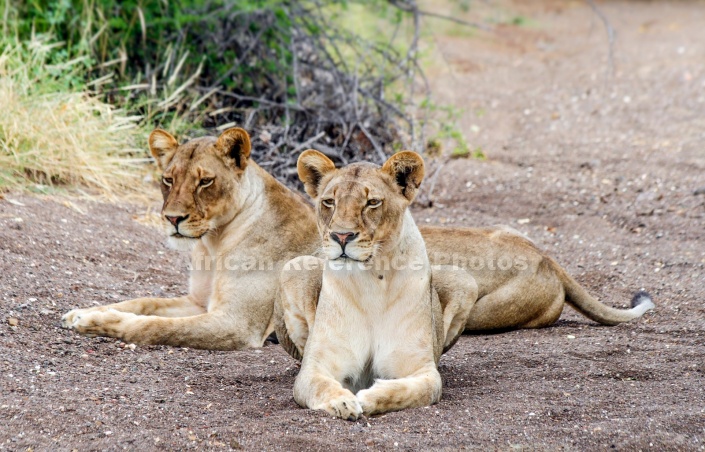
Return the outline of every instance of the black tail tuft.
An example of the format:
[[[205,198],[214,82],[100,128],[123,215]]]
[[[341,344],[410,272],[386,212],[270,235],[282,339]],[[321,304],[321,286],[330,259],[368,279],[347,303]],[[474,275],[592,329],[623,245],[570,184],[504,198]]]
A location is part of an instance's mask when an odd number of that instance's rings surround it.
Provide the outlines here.
[[[653,303],[651,295],[648,292],[641,290],[634,294],[632,298],[631,303],[631,307],[633,308],[641,304],[646,302]]]

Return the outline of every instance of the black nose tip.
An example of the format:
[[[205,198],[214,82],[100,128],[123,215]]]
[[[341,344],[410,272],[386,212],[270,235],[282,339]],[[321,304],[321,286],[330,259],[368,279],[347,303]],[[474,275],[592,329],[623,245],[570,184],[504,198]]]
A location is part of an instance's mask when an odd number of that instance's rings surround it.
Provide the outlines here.
[[[177,226],[181,222],[187,219],[188,215],[184,216],[171,216],[165,215],[165,217],[172,225]]]
[[[350,242],[356,239],[359,233],[354,233],[350,232],[344,233],[331,232],[330,237],[344,249],[345,245]]]

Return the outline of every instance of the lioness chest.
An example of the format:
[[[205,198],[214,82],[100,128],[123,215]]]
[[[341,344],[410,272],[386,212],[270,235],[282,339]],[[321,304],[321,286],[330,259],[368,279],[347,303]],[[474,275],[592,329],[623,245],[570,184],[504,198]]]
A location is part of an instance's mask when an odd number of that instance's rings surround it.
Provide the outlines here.
[[[426,267],[418,270],[389,271],[385,272],[361,269],[353,266],[353,268],[335,269],[327,268],[324,272],[315,325],[311,333],[311,342],[326,348],[322,355],[329,361],[336,378],[354,391],[369,387],[376,378],[389,379],[400,378],[407,375],[419,362],[433,359],[433,333],[432,324],[429,320],[432,315],[430,303],[430,273]]]

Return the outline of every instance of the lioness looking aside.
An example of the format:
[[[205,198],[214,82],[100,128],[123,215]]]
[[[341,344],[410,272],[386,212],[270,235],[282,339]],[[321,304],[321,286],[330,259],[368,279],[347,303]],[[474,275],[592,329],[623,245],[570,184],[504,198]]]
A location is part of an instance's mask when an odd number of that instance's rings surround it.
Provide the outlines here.
[[[282,287],[277,308],[284,321],[277,328],[277,335],[291,340],[303,357],[301,368],[294,385],[294,399],[302,406],[325,411],[340,418],[354,420],[362,414],[373,414],[433,404],[441,398],[441,378],[436,367],[445,343],[443,315],[437,294],[431,285],[432,273],[423,239],[408,209],[424,176],[424,166],[421,157],[411,151],[394,154],[381,168],[369,163],[355,163],[339,170],[321,153],[310,150],[303,153],[298,160],[299,175],[316,203],[318,226],[322,241],[322,259],[312,256],[300,257],[288,263],[282,273]],[[453,312],[463,325],[468,310],[459,309]],[[452,307],[447,306],[446,314],[451,316]]]
[[[250,159],[251,146],[249,136],[242,128],[230,128],[217,137],[198,138],[180,145],[172,135],[158,128],[149,137],[150,150],[163,174],[161,185],[163,197],[162,218],[171,246],[192,249],[192,267],[188,295],[175,298],[141,298],[104,306],[72,310],[63,316],[62,324],[83,334],[115,337],[127,342],[142,344],[159,344],[207,349],[230,350],[262,346],[272,329],[272,311],[278,278],[283,263],[299,255],[314,253],[319,243],[311,208],[301,197],[285,187]]]

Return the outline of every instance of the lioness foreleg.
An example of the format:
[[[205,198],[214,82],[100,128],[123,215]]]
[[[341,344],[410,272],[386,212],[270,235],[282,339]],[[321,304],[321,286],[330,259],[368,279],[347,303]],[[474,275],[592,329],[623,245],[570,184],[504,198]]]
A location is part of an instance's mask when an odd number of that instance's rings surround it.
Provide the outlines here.
[[[432,267],[432,284],[438,295],[443,313],[443,353],[447,352],[455,343],[464,331],[470,313],[478,297],[478,286],[471,274],[462,268],[454,266],[438,265]]]
[[[434,364],[429,364],[408,377],[393,379],[379,379],[368,389],[361,390],[356,394],[365,414],[370,415],[409,408],[432,405],[440,400],[442,391],[442,381],[439,373]]]
[[[178,297],[176,298],[140,298],[102,306],[71,310],[62,316],[62,326],[66,328],[71,328],[78,318],[93,312],[104,312],[111,310],[139,315],[147,315],[163,317],[184,317],[197,315],[205,313],[206,311],[203,305],[189,297]]]
[[[72,328],[81,334],[89,336],[107,336],[117,338],[125,342],[146,345],[166,345],[215,350],[235,350],[261,346],[264,339],[261,334],[246,335],[238,336],[237,332],[247,331],[247,322],[243,321],[238,325],[221,313],[213,312],[189,317],[173,318],[150,316],[143,316],[112,310],[89,312],[77,318]]]
[[[291,356],[298,360],[302,359],[309,332],[315,321],[316,312],[322,281],[323,268],[325,264],[323,260],[312,256],[301,256],[287,263],[281,273],[279,294],[275,302],[274,315],[275,332],[280,343]]]
[[[205,314],[212,286],[213,272],[195,269],[191,272],[189,284],[190,290],[187,296],[171,298],[158,298],[150,297],[134,299],[106,305],[72,310],[62,316],[61,323],[64,328],[72,328],[78,318],[97,312],[116,311],[139,315],[165,317],[185,317]],[[205,255],[203,244],[198,244],[193,253],[193,258],[203,260]]]
[[[322,410],[338,418],[350,420],[356,420],[363,412],[361,405],[356,396],[349,390],[343,387],[341,383],[324,372],[321,369],[311,370],[311,372],[304,372],[300,373],[295,382],[294,389],[294,399],[300,406],[310,408],[316,410]]]
[[[214,284],[219,290],[209,299],[208,312],[193,316],[172,318],[121,312],[110,308],[77,314],[71,328],[82,334],[92,336],[107,336],[117,338],[127,342],[146,345],[166,345],[216,350],[235,350],[262,346],[271,329],[272,306],[261,302],[262,299],[274,298],[274,278],[265,278],[255,273],[237,278],[228,277],[227,273],[222,273],[220,278],[216,278]]]

